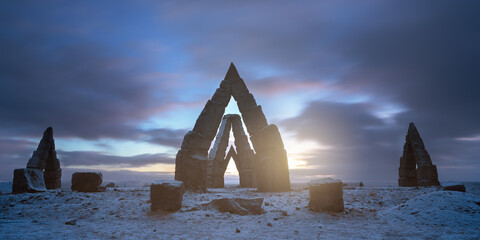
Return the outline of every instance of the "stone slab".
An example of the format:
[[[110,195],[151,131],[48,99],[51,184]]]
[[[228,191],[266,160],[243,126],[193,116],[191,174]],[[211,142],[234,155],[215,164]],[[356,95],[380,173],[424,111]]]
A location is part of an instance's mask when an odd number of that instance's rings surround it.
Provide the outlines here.
[[[17,194],[27,192],[31,193],[47,191],[46,190],[44,179],[43,170],[39,169],[29,168],[23,168],[14,170],[14,175],[12,187],[12,193]]]
[[[103,180],[103,176],[101,172],[76,172],[72,174],[71,183],[71,190],[74,190],[80,192],[100,192],[104,190],[99,186],[101,185]]]
[[[266,127],[265,127],[258,131],[253,135],[251,135],[250,139],[255,150],[258,151],[265,149],[275,149],[279,148],[283,149],[284,145],[280,134],[278,128],[275,124],[271,124]]]
[[[310,196],[310,200],[308,206],[310,210],[318,212],[341,212],[344,210],[343,191],[343,185],[342,181],[335,179],[327,178],[310,181],[308,185],[309,189]]]
[[[165,211],[176,211],[180,210],[182,206],[183,196],[185,192],[185,188],[183,182],[179,181],[172,180],[170,181],[156,181],[150,185],[150,190],[151,210],[154,211],[162,210]]]
[[[61,188],[61,181],[62,171],[61,169],[57,169],[55,170],[46,170],[44,173],[44,175],[45,185],[47,189],[57,189]]]
[[[259,106],[252,108],[249,109],[241,113],[242,114],[242,118],[244,122],[248,132],[250,136],[254,135],[256,132],[265,127],[268,126],[268,123],[260,105]]]

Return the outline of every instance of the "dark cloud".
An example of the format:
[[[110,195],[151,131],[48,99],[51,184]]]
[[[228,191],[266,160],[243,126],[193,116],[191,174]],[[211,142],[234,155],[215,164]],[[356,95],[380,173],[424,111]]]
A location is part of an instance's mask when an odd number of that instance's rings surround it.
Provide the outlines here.
[[[147,130],[142,133],[146,135],[144,141],[148,141],[148,142],[160,145],[167,146],[175,148],[180,148],[184,135],[190,130],[182,129],[172,129],[163,128],[159,129],[155,129]]]
[[[163,154],[144,154],[132,156],[117,156],[105,154],[100,152],[80,151],[74,151],[70,152],[64,151],[57,151],[59,157],[63,166],[67,167],[78,166],[85,166],[108,165],[114,167],[140,167],[155,164],[161,163],[174,164],[174,158],[170,156]]]

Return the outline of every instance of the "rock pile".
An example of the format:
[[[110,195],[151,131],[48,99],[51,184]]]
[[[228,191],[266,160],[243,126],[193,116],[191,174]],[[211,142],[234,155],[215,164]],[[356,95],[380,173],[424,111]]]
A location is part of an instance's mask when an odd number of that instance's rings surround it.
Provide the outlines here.
[[[426,150],[424,144],[414,123],[410,123],[406,138],[405,136],[406,141],[404,145],[402,158],[400,158],[399,177],[398,182],[400,186],[408,187],[417,186],[436,186],[440,185],[436,166],[432,164],[430,156]]]
[[[262,206],[264,198],[247,199],[239,198],[222,198],[220,199],[215,199],[208,203],[202,205],[203,208],[210,209],[214,209],[220,212],[228,212],[232,214],[247,215],[256,215],[264,213]]]
[[[43,191],[47,189],[56,189],[61,187],[61,175],[62,173],[59,160],[56,154],[52,128],[48,127],[45,131],[37,149],[29,160],[25,169],[14,169],[14,176],[12,188],[12,193],[34,192]]]

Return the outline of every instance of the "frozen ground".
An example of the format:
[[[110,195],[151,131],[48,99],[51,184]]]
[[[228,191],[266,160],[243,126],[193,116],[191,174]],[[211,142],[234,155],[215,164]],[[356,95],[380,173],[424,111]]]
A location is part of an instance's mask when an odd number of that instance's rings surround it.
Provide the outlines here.
[[[191,239],[368,239],[480,239],[480,183],[467,184],[467,193],[439,191],[435,188],[368,187],[344,190],[345,211],[341,213],[314,213],[304,208],[308,203],[309,192],[301,185],[294,186],[294,190],[286,193],[257,193],[252,189],[244,189],[229,187],[222,189],[209,189],[210,193],[185,193],[182,210],[174,213],[158,213],[150,211],[149,196],[149,187],[131,186],[116,187],[101,193],[78,193],[65,189],[33,194],[5,195],[10,185],[3,183],[0,189],[4,194],[0,196],[0,239]],[[242,216],[208,210],[195,210],[195,206],[222,197],[265,198],[263,207],[266,213],[259,215]],[[75,225],[64,224],[71,220],[77,220]]]

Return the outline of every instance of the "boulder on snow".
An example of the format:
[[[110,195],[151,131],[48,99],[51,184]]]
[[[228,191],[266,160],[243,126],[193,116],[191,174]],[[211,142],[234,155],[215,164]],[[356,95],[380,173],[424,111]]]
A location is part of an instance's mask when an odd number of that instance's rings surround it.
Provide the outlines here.
[[[443,190],[446,191],[453,191],[466,192],[466,190],[464,184],[459,182],[447,182],[443,184],[442,183]]]
[[[100,185],[102,184],[103,178],[103,177],[101,172],[77,172],[73,174],[72,173],[71,186],[71,190],[75,190],[81,192],[99,192],[104,190]]]
[[[171,211],[177,211],[181,209],[182,205],[183,197],[185,190],[184,185],[182,181],[170,180],[172,181],[156,181],[150,185],[150,192],[151,210],[154,211],[158,210]]]
[[[107,184],[104,186],[107,188],[112,188],[116,187],[115,183],[111,182]]]
[[[343,191],[343,186],[342,181],[336,179],[328,178],[324,178],[322,179],[313,180],[308,183],[309,188],[310,200],[308,206],[309,210],[320,212],[341,212],[344,210]]]
[[[12,193],[17,194],[27,192],[32,193],[37,192],[41,192],[46,191],[46,188],[44,180],[43,169],[24,168],[19,169],[14,169],[14,176],[12,188]]]
[[[205,208],[218,210],[220,212],[228,212],[232,214],[247,215],[253,215],[262,214],[263,212],[262,203],[263,205],[263,198],[248,199],[236,198],[224,198],[220,199],[215,199],[208,203],[201,205]]]

